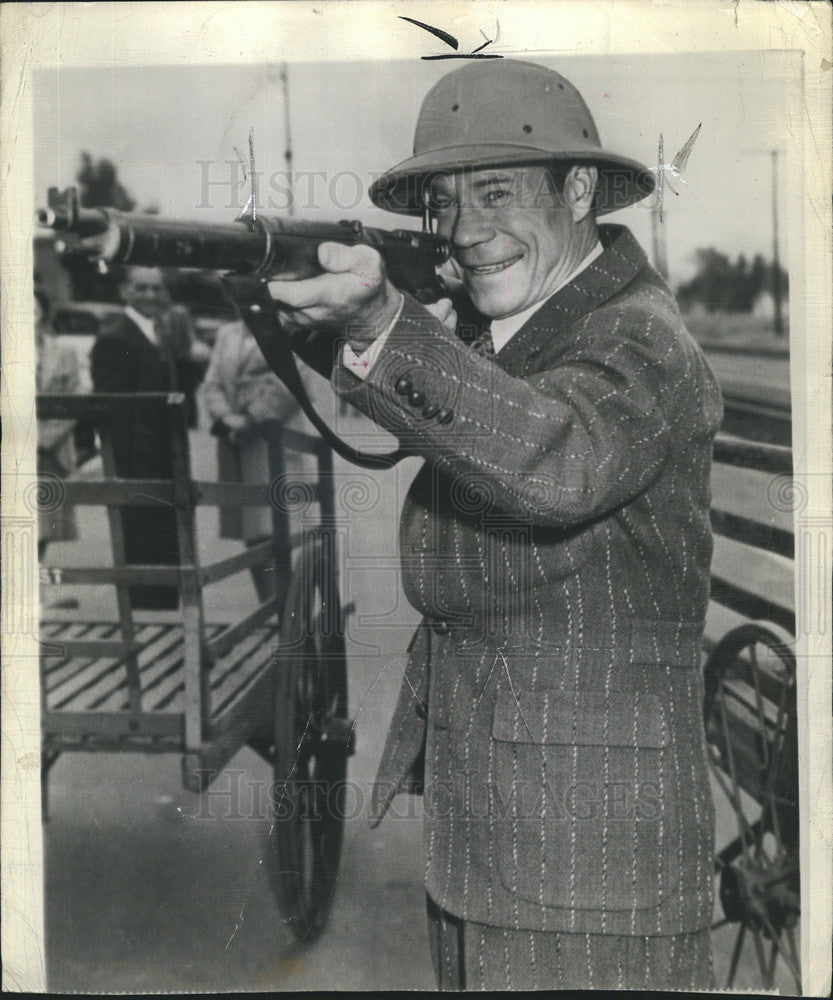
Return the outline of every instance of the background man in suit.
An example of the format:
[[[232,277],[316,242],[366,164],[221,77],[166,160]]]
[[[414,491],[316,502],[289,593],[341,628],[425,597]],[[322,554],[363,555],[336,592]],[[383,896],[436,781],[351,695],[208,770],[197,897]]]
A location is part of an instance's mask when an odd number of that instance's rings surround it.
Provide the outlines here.
[[[320,278],[270,283],[281,323],[291,333],[327,328],[347,339],[331,374],[336,391],[426,459],[404,503],[400,532],[404,585],[410,600],[425,616],[410,645],[408,666],[374,788],[372,822],[380,822],[397,792],[410,790],[421,762],[424,769],[426,878],[430,945],[441,987],[708,989],[711,977],[713,815],[701,718],[702,684],[699,655],[712,546],[709,522],[711,446],[722,415],[719,390],[700,350],[684,328],[673,297],[627,229],[595,220],[650,193],[654,179],[643,166],[604,149],[584,100],[566,79],[545,68],[509,60],[469,64],[443,78],[424,99],[412,157],[373,183],[371,199],[391,211],[427,216],[450,243],[469,306],[492,323],[468,346],[449,298],[428,310],[392,286],[374,250],[323,244]]]
[[[126,270],[119,289],[125,305],[123,318],[116,328],[98,337],[91,351],[91,376],[95,392],[127,394],[175,391],[176,377],[173,359],[158,332],[159,320],[169,303],[161,272],[155,268],[131,267]],[[123,478],[170,478],[172,474],[171,453],[166,443],[169,433],[163,418],[146,405],[134,403],[119,411],[112,424],[114,454],[117,474]],[[167,503],[151,506],[124,507],[121,514],[128,563],[147,565],[178,565],[179,559],[175,513]],[[146,609],[177,609],[178,587],[166,585],[134,585],[129,588],[132,607]]]

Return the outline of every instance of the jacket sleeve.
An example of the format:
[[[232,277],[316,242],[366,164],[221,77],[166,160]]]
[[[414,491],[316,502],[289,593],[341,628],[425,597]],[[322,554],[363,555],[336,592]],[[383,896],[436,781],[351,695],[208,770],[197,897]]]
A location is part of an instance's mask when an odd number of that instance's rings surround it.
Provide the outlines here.
[[[510,515],[553,526],[573,526],[598,517],[638,496],[659,476],[670,453],[673,428],[671,399],[687,392],[684,352],[676,346],[674,333],[646,312],[613,306],[588,314],[571,337],[572,349],[562,351],[540,370],[521,377],[512,376],[468,348],[408,296],[403,313],[365,381],[356,378],[341,364],[333,369],[335,391],[399,438],[402,446],[443,467],[454,478],[486,491],[496,508]]]
[[[96,340],[90,352],[90,371],[94,391],[98,393],[121,393],[133,391],[135,380],[135,360],[129,357],[126,339],[116,334],[104,334]]]

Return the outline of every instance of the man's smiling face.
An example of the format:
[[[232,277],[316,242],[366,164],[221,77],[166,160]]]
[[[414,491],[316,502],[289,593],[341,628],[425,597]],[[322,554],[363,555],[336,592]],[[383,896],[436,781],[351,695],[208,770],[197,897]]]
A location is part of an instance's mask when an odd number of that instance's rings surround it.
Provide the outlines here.
[[[126,305],[132,306],[136,311],[146,318],[154,320],[158,319],[165,310],[168,304],[167,294],[161,271],[157,268],[151,268],[132,265],[120,287],[120,292]]]
[[[437,224],[437,232],[451,241],[453,255],[462,270],[464,284],[476,308],[487,317],[500,318],[521,312],[548,297],[575,267],[579,243],[571,210],[554,191],[545,166],[527,166],[487,169],[440,175],[433,178],[430,189],[430,205]]]

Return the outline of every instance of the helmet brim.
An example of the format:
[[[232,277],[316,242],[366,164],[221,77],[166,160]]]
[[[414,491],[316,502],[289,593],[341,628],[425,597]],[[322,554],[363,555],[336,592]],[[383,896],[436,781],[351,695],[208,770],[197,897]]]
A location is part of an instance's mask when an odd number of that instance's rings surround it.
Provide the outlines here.
[[[424,209],[424,192],[430,179],[438,174],[484,168],[550,163],[586,163],[596,166],[600,172],[594,208],[597,215],[604,215],[631,205],[650,195],[656,186],[653,174],[637,161],[595,148],[553,153],[533,147],[498,145],[468,145],[428,151],[405,160],[377,179],[369,188],[369,197],[374,204],[385,210],[399,214],[422,216]]]

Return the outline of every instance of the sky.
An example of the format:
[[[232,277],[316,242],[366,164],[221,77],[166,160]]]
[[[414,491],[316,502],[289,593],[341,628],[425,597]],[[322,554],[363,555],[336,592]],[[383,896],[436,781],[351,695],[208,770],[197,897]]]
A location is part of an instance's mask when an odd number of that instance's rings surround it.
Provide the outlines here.
[[[530,57],[532,61],[557,69],[578,87],[593,115],[605,147],[656,168],[659,135],[664,135],[665,160],[669,162],[699,123],[703,126],[689,158],[679,196],[666,193],[664,223],[670,276],[674,284],[692,274],[697,247],[713,246],[730,255],[772,255],[772,149],[779,150],[779,203],[782,259],[786,260],[790,236],[789,183],[798,182],[791,121],[798,118],[800,55],[783,51],[649,55]],[[279,65],[71,69],[41,71],[36,80],[33,135],[36,204],[44,204],[48,187],[72,185],[82,150],[117,163],[120,179],[142,208],[153,203],[163,215],[206,220],[230,219],[244,207],[249,192],[233,186],[243,176],[238,161],[248,162],[248,135],[253,131],[261,211],[285,210],[286,111]],[[397,228],[409,220],[375,209],[365,193],[373,177],[409,156],[420,103],[433,83],[460,63],[415,60],[393,62],[293,63],[288,68],[289,117],[297,215],[303,218],[360,218],[365,224]],[[639,205],[610,215],[609,221],[629,225],[649,253],[651,249],[650,211]]]

